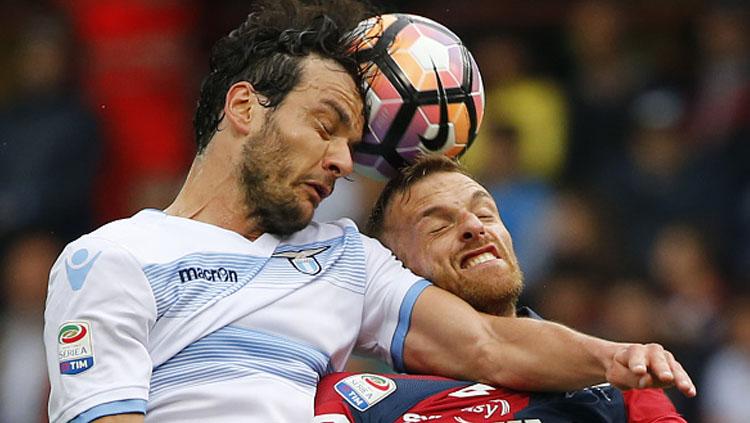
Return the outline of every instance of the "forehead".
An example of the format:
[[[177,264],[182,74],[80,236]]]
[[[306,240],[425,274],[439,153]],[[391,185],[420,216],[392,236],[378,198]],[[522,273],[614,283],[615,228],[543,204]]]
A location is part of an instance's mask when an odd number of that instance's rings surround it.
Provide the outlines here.
[[[301,77],[293,92],[299,96],[312,100],[330,99],[341,103],[340,106],[348,108],[350,113],[362,116],[363,104],[360,92],[351,75],[338,63],[331,59],[328,59],[312,54],[303,59]]]
[[[389,215],[397,216],[405,220],[417,221],[425,210],[435,207],[455,207],[467,205],[479,198],[492,198],[485,188],[468,176],[454,172],[437,172],[422,179],[409,188],[405,193],[399,194],[394,197]]]

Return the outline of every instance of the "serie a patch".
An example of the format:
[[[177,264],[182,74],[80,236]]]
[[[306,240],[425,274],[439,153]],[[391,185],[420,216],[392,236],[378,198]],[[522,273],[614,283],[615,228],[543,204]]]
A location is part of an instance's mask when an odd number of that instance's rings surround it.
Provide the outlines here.
[[[78,374],[90,369],[94,366],[94,357],[92,345],[92,336],[90,323],[85,321],[69,321],[62,324],[58,332],[58,354],[60,373],[71,375]]]
[[[357,410],[364,411],[371,407],[394,392],[396,389],[396,384],[393,380],[379,375],[369,374],[357,374],[345,378],[338,382],[334,387],[335,391]]]

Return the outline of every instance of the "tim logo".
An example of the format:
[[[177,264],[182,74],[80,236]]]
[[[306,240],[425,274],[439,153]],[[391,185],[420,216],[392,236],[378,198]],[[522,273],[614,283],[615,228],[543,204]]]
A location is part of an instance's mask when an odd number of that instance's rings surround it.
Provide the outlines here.
[[[294,268],[300,272],[309,275],[316,275],[321,272],[322,268],[315,256],[329,248],[328,246],[324,246],[315,248],[297,251],[290,251],[272,254],[272,257],[283,258],[287,258]]]
[[[179,270],[178,274],[182,283],[184,283],[199,279],[211,282],[237,282],[238,278],[236,271],[230,270],[220,266],[218,269],[206,269],[198,267],[190,267],[185,269]]]

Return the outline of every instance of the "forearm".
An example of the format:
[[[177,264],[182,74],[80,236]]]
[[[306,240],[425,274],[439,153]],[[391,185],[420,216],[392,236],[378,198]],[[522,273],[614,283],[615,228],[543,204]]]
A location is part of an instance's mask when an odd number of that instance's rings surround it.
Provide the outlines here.
[[[520,390],[547,391],[573,390],[605,381],[606,373],[618,344],[589,337],[557,324],[524,318],[496,317],[478,313],[458,298],[438,289],[427,289],[416,303],[411,327],[406,339],[404,361],[409,372],[436,374],[460,379],[473,380]]]
[[[479,314],[463,301],[437,288],[427,288],[420,296],[414,306],[411,325],[405,341],[404,362],[409,372],[436,374],[460,379],[473,380],[520,390],[543,391],[561,391],[572,390],[607,381],[621,389],[675,386],[688,397],[696,396],[696,389],[686,372],[670,353],[657,344],[639,344],[617,343],[588,336],[551,322],[512,317],[497,317]]]
[[[579,333],[564,326],[550,322],[518,318],[500,318],[489,316],[483,316],[491,341],[480,346],[480,362],[476,369],[477,377],[488,383],[501,385],[520,390],[541,390],[560,391],[577,389],[594,384],[605,382],[607,369],[611,367],[613,354],[622,344],[603,340]],[[481,374],[488,376],[482,379]]]

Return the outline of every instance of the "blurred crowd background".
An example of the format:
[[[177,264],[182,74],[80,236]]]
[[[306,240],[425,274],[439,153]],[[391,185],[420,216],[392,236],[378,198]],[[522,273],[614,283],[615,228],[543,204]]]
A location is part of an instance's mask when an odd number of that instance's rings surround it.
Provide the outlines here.
[[[486,89],[487,111],[481,132],[464,162],[495,196],[525,271],[527,289],[522,301],[544,316],[586,332],[621,341],[659,341],[674,351],[698,384],[699,396],[691,401],[669,393],[689,422],[749,422],[750,414],[750,150],[750,11],[745,1],[671,0],[651,1],[395,0],[375,3],[385,12],[419,13],[447,25],[464,39],[480,66]],[[169,0],[0,0],[0,334],[0,422],[45,422],[47,386],[41,332],[48,269],[65,243],[109,220],[127,216],[144,207],[164,208],[177,192],[194,153],[191,118],[211,43],[245,19],[249,1]],[[362,225],[381,184],[355,176],[353,181],[340,181],[334,195],[318,211],[319,220],[349,215]]]

